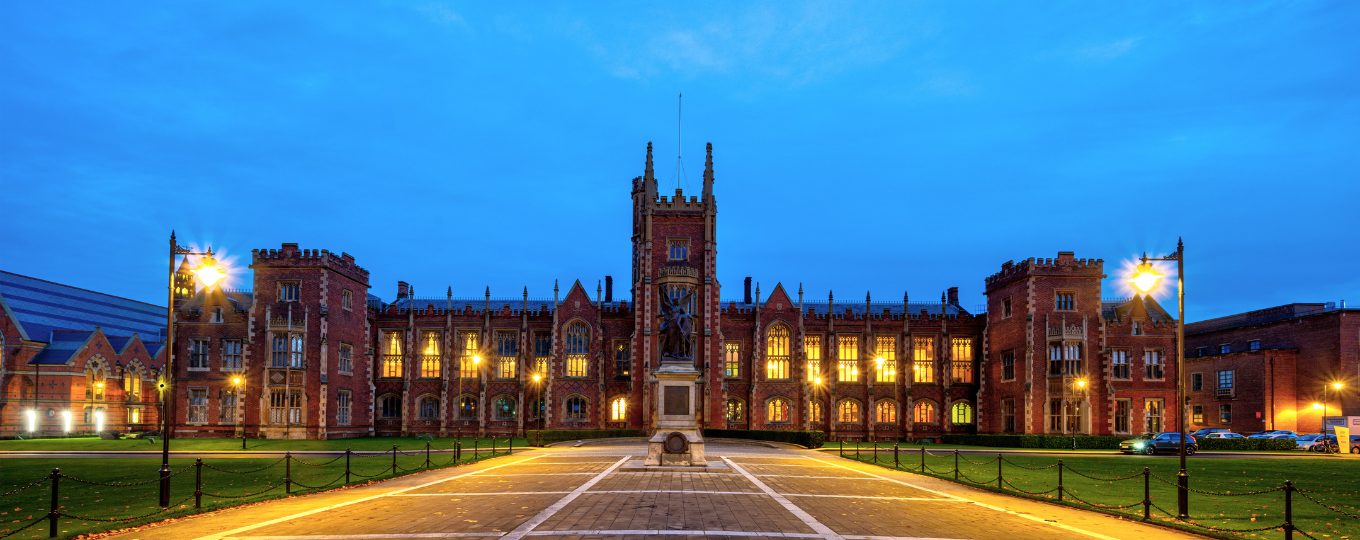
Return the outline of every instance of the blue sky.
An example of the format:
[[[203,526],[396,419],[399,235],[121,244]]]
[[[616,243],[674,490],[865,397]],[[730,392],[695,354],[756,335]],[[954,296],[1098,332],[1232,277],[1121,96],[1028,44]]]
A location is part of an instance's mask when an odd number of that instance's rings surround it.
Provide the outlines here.
[[[243,286],[250,250],[290,243],[352,253],[371,273],[373,292],[391,301],[398,279],[412,282],[420,296],[480,294],[550,296],[553,279],[594,284],[606,274],[617,277],[616,292],[626,297],[629,268],[629,184],[642,171],[645,145],[652,140],[663,193],[678,185],[698,194],[705,141],[714,143],[719,207],[719,277],[725,298],[739,298],[743,276],[754,276],[766,292],[781,280],[793,292],[800,281],[811,298],[902,298],[936,299],[946,287],[959,286],[966,308],[982,303],[983,280],[1004,262],[1068,252],[1107,261],[1107,296],[1124,296],[1123,271],[1136,252],[1165,253],[1183,236],[1187,244],[1188,319],[1196,320],[1296,301],[1360,301],[1356,224],[1360,179],[1360,2],[1059,2],[549,4],[514,6],[456,2],[216,3],[8,3],[0,11],[0,269],[151,302],[164,302],[166,236],[174,228],[185,243],[214,245],[236,264],[235,286]],[[676,178],[676,95],[684,91],[684,177]]]

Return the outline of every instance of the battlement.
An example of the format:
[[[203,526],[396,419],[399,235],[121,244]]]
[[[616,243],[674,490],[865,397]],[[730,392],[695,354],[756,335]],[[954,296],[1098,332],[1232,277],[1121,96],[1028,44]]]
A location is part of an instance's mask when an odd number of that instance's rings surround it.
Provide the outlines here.
[[[686,200],[682,189],[677,188],[674,197],[668,198],[663,195],[659,195],[656,200],[652,202],[653,211],[672,212],[703,212],[707,206],[698,196],[691,196]]]
[[[354,256],[344,252],[338,256],[325,249],[299,249],[297,243],[283,243],[280,249],[253,249],[251,266],[252,270],[258,266],[267,267],[324,267],[367,285],[370,272],[356,264]]]
[[[1103,259],[1076,259],[1073,252],[1059,252],[1057,258],[1030,258],[1017,264],[1012,260],[1001,265],[1001,271],[986,278],[985,283],[986,292],[990,292],[1021,279],[1035,275],[1048,274],[1077,275],[1087,275],[1098,278],[1103,276]]]

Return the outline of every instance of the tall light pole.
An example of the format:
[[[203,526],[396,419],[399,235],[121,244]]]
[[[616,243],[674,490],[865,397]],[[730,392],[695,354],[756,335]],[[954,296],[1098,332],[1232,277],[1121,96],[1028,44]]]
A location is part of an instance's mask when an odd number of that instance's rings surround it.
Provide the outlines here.
[[[176,270],[175,265],[178,256],[203,256],[194,272],[208,288],[226,276],[217,268],[211,247],[205,252],[194,252],[177,244],[173,230],[169,242],[170,249],[168,283],[167,328],[165,348],[167,357],[164,366],[162,397],[162,417],[163,433],[162,466],[160,470],[161,485],[159,506],[169,507],[170,468],[168,464],[175,400],[173,385],[174,376],[173,361],[175,349],[174,333],[175,329],[174,315],[175,285]]]
[[[1335,382],[1324,385],[1323,414],[1321,424],[1321,430],[1323,441],[1324,453],[1330,453],[1330,445],[1327,444],[1325,440],[1327,428],[1326,422],[1328,411],[1327,391],[1329,386],[1338,391],[1345,385],[1341,382]],[[1342,441],[1338,439],[1338,448],[1341,449]]]
[[[1158,280],[1163,276],[1155,271],[1149,261],[1177,261],[1178,283],[1178,317],[1176,341],[1176,356],[1177,368],[1176,391],[1179,438],[1179,449],[1180,469],[1177,477],[1178,489],[1178,519],[1188,519],[1188,480],[1186,447],[1187,443],[1184,384],[1183,380],[1184,354],[1184,329],[1185,323],[1183,242],[1179,237],[1176,252],[1164,257],[1149,258],[1145,253],[1140,259],[1141,263],[1138,267],[1136,275],[1126,280],[1145,293],[1152,289]]]
[[[539,374],[534,374],[533,378],[536,388],[538,397],[534,405],[536,414],[540,422],[540,430],[539,439],[541,442],[541,432],[544,428],[544,419],[545,413],[542,400],[542,391],[543,389],[541,381],[542,376]]]
[[[243,392],[244,380],[242,376],[238,375],[233,377],[232,382],[235,389],[238,410],[239,408],[239,404],[243,402],[244,398]],[[246,435],[244,418],[244,414],[237,420],[241,423],[242,445],[242,451],[246,450]]]

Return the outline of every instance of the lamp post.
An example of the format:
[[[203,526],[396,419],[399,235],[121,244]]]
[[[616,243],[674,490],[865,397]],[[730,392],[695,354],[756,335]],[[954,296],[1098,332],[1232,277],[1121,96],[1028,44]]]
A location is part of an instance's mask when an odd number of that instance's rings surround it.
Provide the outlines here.
[[[1178,519],[1188,519],[1188,482],[1185,423],[1186,419],[1185,410],[1186,400],[1184,390],[1183,374],[1185,309],[1184,294],[1184,256],[1183,241],[1178,239],[1177,250],[1168,256],[1148,258],[1146,252],[1140,259],[1141,263],[1138,267],[1135,275],[1127,280],[1144,293],[1150,291],[1162,276],[1154,270],[1149,261],[1176,261],[1178,282],[1177,281],[1178,314],[1176,344],[1177,377],[1176,381],[1177,419],[1179,434],[1179,450],[1180,469],[1177,476],[1178,494]]]
[[[1321,424],[1321,430],[1323,441],[1324,453],[1330,453],[1330,445],[1327,444],[1325,439],[1327,430],[1326,420],[1328,413],[1327,391],[1329,386],[1338,391],[1345,385],[1341,382],[1334,382],[1329,384],[1325,384],[1323,388],[1324,392],[1323,407],[1323,412]],[[1341,446],[1341,442],[1338,438],[1338,453]]]
[[[540,424],[540,433],[544,428],[544,418],[545,414],[543,400],[543,387],[541,381],[542,376],[539,374],[534,374],[533,377],[537,392],[537,398],[535,402],[536,416],[537,414]],[[541,432],[540,434],[540,441],[541,439]]]
[[[175,328],[174,318],[175,280],[176,271],[175,264],[178,256],[203,256],[194,272],[207,288],[226,276],[217,268],[211,247],[205,252],[194,252],[177,244],[173,230],[170,239],[168,285],[166,352],[162,387],[162,417],[163,433],[162,466],[159,472],[161,477],[160,506],[169,507],[169,495],[170,469],[168,463],[174,408],[173,380],[174,376],[173,363],[175,348],[174,334]]]
[[[244,380],[242,376],[238,375],[233,377],[232,382],[235,389],[237,404],[241,403],[244,398],[243,391],[243,386]],[[246,450],[246,435],[244,419],[243,413],[238,420],[241,424],[242,446],[242,451]]]
[[[458,377],[459,384],[457,410],[457,436],[461,442],[462,434],[461,436],[463,401],[462,389],[464,376],[463,369],[463,364],[464,359],[460,357],[460,361]],[[481,358],[479,355],[473,355],[472,360],[475,368],[480,362]]]
[[[1081,389],[1082,400],[1084,401],[1085,395],[1085,387],[1088,382],[1084,379],[1080,379],[1076,381],[1077,386]],[[1077,432],[1080,426],[1073,426],[1072,432],[1073,450],[1077,450]],[[1080,419],[1080,401],[1074,405],[1077,407],[1078,417]],[[1067,423],[1067,418],[1063,421]]]

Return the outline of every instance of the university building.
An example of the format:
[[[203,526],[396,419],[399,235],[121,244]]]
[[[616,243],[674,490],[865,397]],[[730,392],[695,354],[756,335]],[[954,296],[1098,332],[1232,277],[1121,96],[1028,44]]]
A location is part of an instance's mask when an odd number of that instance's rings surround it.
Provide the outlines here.
[[[580,281],[539,290],[454,297],[452,287],[430,296],[400,281],[390,302],[373,293],[366,270],[350,254],[285,245],[251,251],[252,290],[198,289],[186,261],[177,274],[175,289],[174,395],[167,398],[177,437],[343,438],[376,435],[514,435],[529,429],[651,429],[658,418],[651,371],[659,366],[658,317],[663,294],[693,315],[693,358],[700,371],[698,419],[701,427],[772,430],[824,429],[832,440],[911,440],[960,433],[1122,434],[1175,429],[1176,320],[1149,297],[1103,300],[1104,262],[1060,251],[1057,257],[1008,262],[985,280],[986,313],[973,313],[960,306],[957,287],[924,296],[823,296],[779,283],[765,287],[749,278],[725,293],[718,279],[718,218],[711,144],[699,195],[659,193],[649,144],[643,174],[631,181],[632,274],[617,298],[612,276],[597,281],[594,291]],[[105,407],[109,430],[145,429],[158,419],[155,383],[164,364],[164,308],[137,304],[143,326],[100,325],[92,318],[42,325],[43,309],[24,288],[29,278],[12,275],[0,283],[3,334],[0,411],[6,436],[22,431],[22,410],[41,409],[39,431],[60,431],[51,414],[75,411],[75,431],[93,431],[82,410]],[[88,305],[118,303],[101,296],[81,299]],[[105,394],[87,391],[101,380]],[[59,372],[63,386],[46,386]]]

